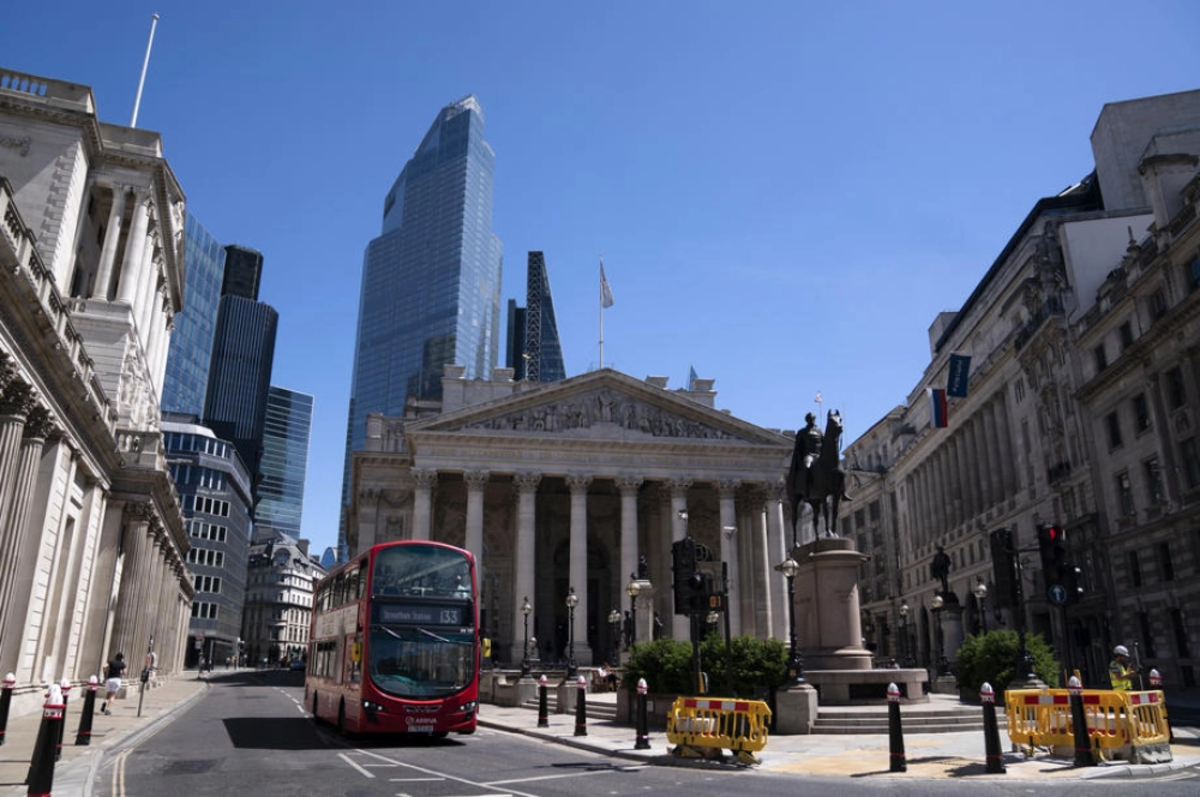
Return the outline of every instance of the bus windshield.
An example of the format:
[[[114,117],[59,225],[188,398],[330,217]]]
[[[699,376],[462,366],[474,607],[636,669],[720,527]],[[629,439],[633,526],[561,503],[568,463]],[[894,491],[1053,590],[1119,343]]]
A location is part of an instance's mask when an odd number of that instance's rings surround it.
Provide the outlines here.
[[[372,682],[383,692],[403,698],[428,699],[448,696],[464,689],[475,680],[474,606],[472,599],[472,580],[469,561],[461,552],[435,546],[396,546],[380,549],[375,557],[368,643],[369,671]]]

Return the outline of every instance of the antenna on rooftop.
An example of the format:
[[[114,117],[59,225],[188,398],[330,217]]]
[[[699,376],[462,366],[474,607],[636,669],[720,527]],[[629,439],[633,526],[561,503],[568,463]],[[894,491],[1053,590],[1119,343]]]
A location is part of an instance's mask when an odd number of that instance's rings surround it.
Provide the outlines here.
[[[147,70],[155,31],[159,15],[156,13],[152,15],[152,21],[143,64],[139,80],[129,127],[136,127],[139,108]]]

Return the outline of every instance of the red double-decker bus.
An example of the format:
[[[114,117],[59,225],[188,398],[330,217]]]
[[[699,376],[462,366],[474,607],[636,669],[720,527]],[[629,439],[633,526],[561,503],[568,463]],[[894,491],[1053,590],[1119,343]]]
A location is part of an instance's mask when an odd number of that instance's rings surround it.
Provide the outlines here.
[[[345,733],[424,734],[473,733],[476,728],[480,647],[478,631],[475,562],[470,551],[437,542],[403,541],[377,545],[328,575],[316,587],[305,688],[306,704],[317,719],[333,723]]]

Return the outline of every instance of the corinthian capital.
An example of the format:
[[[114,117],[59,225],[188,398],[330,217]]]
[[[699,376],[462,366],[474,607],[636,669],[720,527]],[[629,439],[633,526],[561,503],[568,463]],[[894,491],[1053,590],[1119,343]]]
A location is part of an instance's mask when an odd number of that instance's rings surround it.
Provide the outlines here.
[[[437,481],[437,469],[417,469],[413,468],[411,472],[417,488],[430,489],[436,485]]]
[[[36,404],[36,399],[33,389],[24,381],[14,380],[8,384],[0,398],[0,415],[27,416]]]
[[[526,472],[515,474],[513,478],[514,484],[519,492],[524,494],[536,492],[542,478],[541,473],[532,473]]]
[[[25,422],[22,438],[45,441],[55,429],[55,424],[48,410],[40,405],[36,405],[30,409]]]
[[[463,474],[468,490],[472,491],[484,489],[490,480],[490,472],[487,470],[467,470]]]
[[[566,478],[567,485],[573,494],[585,492],[590,485],[593,479],[592,475],[576,474],[569,474]]]

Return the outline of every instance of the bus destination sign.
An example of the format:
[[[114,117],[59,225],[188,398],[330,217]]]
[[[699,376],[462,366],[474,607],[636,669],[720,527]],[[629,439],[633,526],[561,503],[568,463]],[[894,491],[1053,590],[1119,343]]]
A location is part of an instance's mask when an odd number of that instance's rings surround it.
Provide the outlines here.
[[[399,604],[377,602],[375,604],[376,622],[387,625],[416,625],[463,626],[464,607],[451,605]]]

